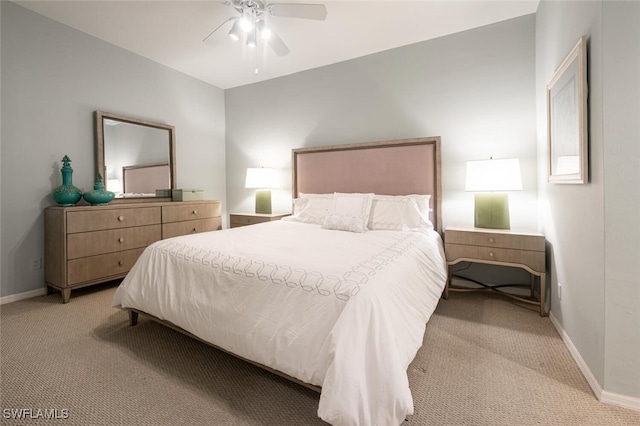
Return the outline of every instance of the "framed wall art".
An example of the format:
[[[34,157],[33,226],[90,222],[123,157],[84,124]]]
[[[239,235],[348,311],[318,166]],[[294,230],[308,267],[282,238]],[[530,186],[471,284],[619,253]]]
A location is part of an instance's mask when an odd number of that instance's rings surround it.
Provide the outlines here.
[[[588,182],[588,121],[587,100],[588,96],[587,73],[587,39],[583,35],[557,70],[547,87],[547,100],[548,180],[552,183],[583,184]]]

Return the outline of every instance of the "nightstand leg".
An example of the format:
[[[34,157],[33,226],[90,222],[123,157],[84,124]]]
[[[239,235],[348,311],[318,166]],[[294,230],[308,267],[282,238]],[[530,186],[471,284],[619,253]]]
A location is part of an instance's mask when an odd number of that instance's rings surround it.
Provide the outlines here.
[[[447,277],[444,290],[443,293],[443,297],[445,300],[448,299],[448,295],[449,287],[451,279],[451,272],[449,267],[447,267]]]
[[[536,277],[534,274],[530,274],[530,297],[533,298],[534,296],[535,285]]]
[[[542,273],[539,278],[540,282],[540,315],[542,316],[546,316],[545,302],[546,294],[546,274]]]

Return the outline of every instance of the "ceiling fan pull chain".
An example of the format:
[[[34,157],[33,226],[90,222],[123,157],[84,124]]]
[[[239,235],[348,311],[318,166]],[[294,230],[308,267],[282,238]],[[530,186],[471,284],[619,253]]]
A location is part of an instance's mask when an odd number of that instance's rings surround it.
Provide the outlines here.
[[[255,57],[255,73],[257,76],[258,72],[258,53],[259,45],[262,45],[262,43],[258,44],[256,40]]]
[[[259,45],[258,41],[256,24],[257,22],[257,17],[255,13],[253,15],[253,34],[255,42],[255,73],[257,76],[258,72],[258,55]]]

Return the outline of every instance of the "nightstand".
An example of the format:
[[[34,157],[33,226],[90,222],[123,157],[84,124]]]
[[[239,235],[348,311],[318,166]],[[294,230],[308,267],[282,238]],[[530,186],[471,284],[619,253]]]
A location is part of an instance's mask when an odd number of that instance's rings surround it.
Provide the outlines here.
[[[233,228],[243,226],[252,225],[260,223],[279,220],[285,217],[290,215],[290,213],[271,214],[249,213],[231,213],[230,216],[230,227]]]
[[[466,291],[478,289],[482,290],[489,289],[522,302],[540,306],[540,316],[546,316],[545,305],[546,268],[545,263],[545,237],[541,233],[517,230],[500,230],[477,228],[470,226],[447,226],[445,230],[445,249],[448,268],[448,276],[443,298],[448,298],[448,291],[462,290]],[[462,289],[451,286],[451,266],[461,262],[467,262],[489,264],[521,268],[529,272],[531,278],[529,298],[519,296],[502,291],[501,288],[513,285],[490,285],[474,281],[482,287],[472,289],[466,288]],[[534,285],[537,276],[539,283],[539,300],[534,298]]]

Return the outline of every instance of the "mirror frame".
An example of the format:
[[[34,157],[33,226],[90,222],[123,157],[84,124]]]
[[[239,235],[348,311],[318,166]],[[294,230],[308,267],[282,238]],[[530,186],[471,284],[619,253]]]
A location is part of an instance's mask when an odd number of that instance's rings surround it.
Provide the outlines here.
[[[547,154],[548,182],[559,184],[585,184],[589,182],[588,115],[587,49],[587,36],[582,36],[554,74],[553,78],[547,86]],[[573,157],[574,165],[577,169],[572,169],[559,174],[557,164],[560,157],[557,153],[558,147],[570,147],[568,158]]]
[[[104,143],[104,120],[109,119],[148,127],[169,130],[169,158],[171,189],[177,189],[175,150],[175,127],[171,125],[133,118],[127,116],[100,111],[95,111],[96,158],[96,174],[99,173],[105,178],[106,174]],[[113,202],[119,203],[134,202],[143,202],[170,201],[172,197],[123,197],[114,199]]]

